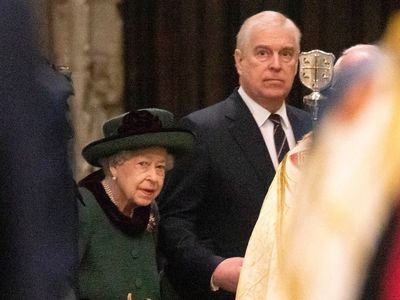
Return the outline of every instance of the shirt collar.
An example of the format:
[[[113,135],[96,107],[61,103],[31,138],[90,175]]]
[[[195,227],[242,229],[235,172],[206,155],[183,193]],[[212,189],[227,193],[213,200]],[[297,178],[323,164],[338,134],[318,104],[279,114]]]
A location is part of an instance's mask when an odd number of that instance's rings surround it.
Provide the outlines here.
[[[251,98],[247,94],[242,87],[239,87],[238,92],[249,109],[255,120],[258,126],[261,127],[266,121],[269,117],[271,113],[266,109],[260,105]],[[289,124],[289,121],[287,116],[285,103],[283,103],[281,107],[275,112],[277,114],[281,117],[283,125],[284,128],[288,128]]]

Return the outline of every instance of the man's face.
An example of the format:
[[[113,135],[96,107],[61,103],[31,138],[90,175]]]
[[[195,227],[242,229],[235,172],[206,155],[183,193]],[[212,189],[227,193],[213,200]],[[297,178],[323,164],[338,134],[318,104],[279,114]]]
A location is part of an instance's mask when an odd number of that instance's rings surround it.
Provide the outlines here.
[[[299,50],[296,41],[296,37],[292,29],[288,28],[273,28],[269,29],[255,29],[250,34],[248,42],[241,50],[235,49],[235,59],[237,71],[240,77],[240,84],[248,95],[258,103],[265,107],[279,107],[288,95],[292,87],[293,81],[297,71]]]

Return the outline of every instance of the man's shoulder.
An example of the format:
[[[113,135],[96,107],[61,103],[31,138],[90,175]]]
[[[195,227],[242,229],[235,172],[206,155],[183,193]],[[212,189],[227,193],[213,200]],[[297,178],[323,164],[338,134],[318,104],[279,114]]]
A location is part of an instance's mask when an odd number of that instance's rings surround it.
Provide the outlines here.
[[[290,122],[291,122],[294,133],[297,140],[299,139],[305,134],[312,130],[313,126],[313,122],[312,115],[308,112],[299,108],[293,106],[287,105],[286,106],[287,110],[287,114]]]
[[[218,115],[219,112],[222,105],[224,104],[222,103],[226,100],[219,102],[207,107],[203,108],[202,108],[191,113],[184,117],[185,118],[192,120],[195,120],[200,121],[208,118],[213,115]]]
[[[301,116],[307,117],[311,117],[311,114],[303,109],[296,107],[292,105],[286,104],[287,111],[292,113],[297,114]]]
[[[187,119],[197,123],[209,122],[213,120],[218,120],[224,118],[226,113],[235,101],[237,101],[239,96],[237,92],[234,92],[225,99],[221,101],[204,108],[202,108],[191,113],[184,117],[183,119]]]
[[[311,126],[312,122],[312,117],[311,113],[303,109],[290,105],[286,105],[286,108],[289,119],[293,119],[293,117],[302,122],[309,123]]]

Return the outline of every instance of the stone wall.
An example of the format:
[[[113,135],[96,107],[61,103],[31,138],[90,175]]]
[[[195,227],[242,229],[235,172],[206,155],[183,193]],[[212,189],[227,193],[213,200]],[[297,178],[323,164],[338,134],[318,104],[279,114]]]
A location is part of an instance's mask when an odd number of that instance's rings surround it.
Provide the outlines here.
[[[94,169],[81,158],[81,149],[90,142],[102,137],[101,126],[105,120],[122,112],[123,108],[123,81],[124,77],[123,62],[123,23],[117,7],[119,0],[37,0],[38,10],[40,14],[40,36],[43,53],[48,56],[51,62],[58,66],[68,70],[71,74],[75,94],[70,101],[70,117],[75,133],[72,153],[72,162],[75,179],[79,180]]]

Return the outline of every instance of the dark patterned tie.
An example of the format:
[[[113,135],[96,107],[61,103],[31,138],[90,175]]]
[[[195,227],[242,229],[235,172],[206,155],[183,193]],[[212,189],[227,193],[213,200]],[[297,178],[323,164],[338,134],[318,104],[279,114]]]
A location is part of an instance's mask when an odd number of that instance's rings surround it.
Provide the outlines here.
[[[285,155],[289,150],[288,142],[284,131],[281,124],[281,119],[279,115],[277,114],[270,114],[269,119],[273,122],[274,126],[274,140],[277,154],[278,162],[282,162],[281,161]]]

